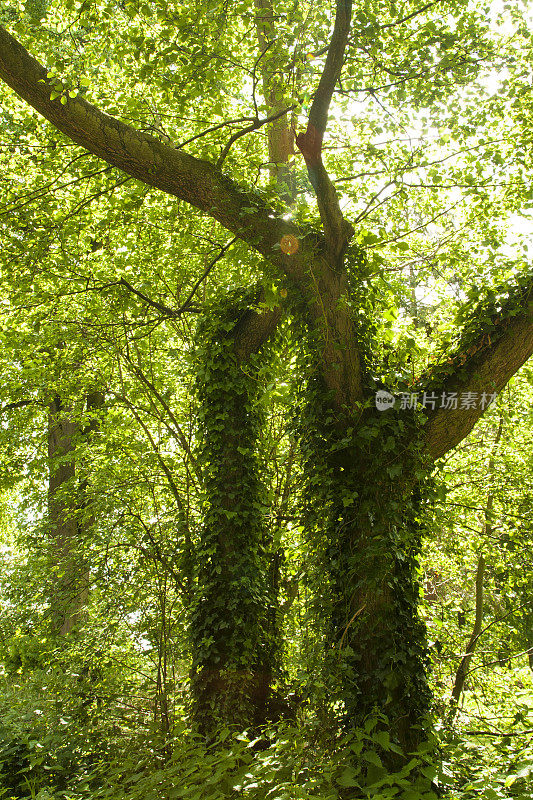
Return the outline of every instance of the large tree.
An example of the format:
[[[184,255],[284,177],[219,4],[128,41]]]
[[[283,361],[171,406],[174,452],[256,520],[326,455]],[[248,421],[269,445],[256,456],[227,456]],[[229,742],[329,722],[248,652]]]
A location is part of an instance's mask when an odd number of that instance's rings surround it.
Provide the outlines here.
[[[299,406],[299,430],[305,487],[302,515],[320,586],[328,664],[348,724],[355,725],[376,710],[386,715],[396,740],[408,748],[417,742],[428,703],[424,632],[417,614],[417,558],[421,535],[419,509],[431,499],[429,476],[434,463],[467,436],[489,402],[533,352],[531,278],[526,270],[510,281],[481,299],[464,291],[453,345],[449,329],[421,355],[417,343],[425,331],[416,290],[416,269],[437,275],[444,257],[466,265],[449,284],[460,293],[471,274],[488,275],[481,256],[456,239],[459,222],[496,241],[490,218],[497,208],[504,216],[510,193],[491,194],[505,151],[467,87],[495,58],[481,17],[458,1],[404,6],[400,14],[392,3],[367,5],[338,0],[333,9],[256,0],[255,6],[209,2],[170,6],[154,3],[66,5],[60,13],[28,5],[25,18],[12,8],[4,14],[5,23],[40,57],[38,61],[7,29],[0,28],[0,78],[54,127],[41,128],[17,106],[8,122],[48,141],[51,163],[68,170],[57,151],[70,141],[145,186],[183,201],[176,207],[188,235],[206,236],[206,218],[247,246],[234,251],[233,276],[250,284],[209,308],[199,334],[198,392],[206,495],[201,556],[191,617],[195,700],[204,723],[208,708],[238,724],[263,720],[276,659],[275,590],[264,543],[254,441],[257,431],[258,357],[286,319],[297,325],[291,346],[304,352],[305,386]],[[231,244],[225,240],[215,258],[186,279],[185,295],[162,302],[116,273],[113,280],[170,319],[201,310],[205,280]],[[388,261],[398,271],[397,304],[409,318],[394,339],[390,324],[399,315],[387,308],[390,286],[382,279]],[[435,132],[437,118],[454,132],[456,150],[446,153],[449,132],[435,145],[413,145],[414,128]],[[449,210],[449,190],[465,196],[465,208],[432,238],[431,229]],[[471,131],[484,125],[489,132],[483,142],[491,173],[485,176]],[[384,381],[403,398],[387,410],[374,400]],[[516,158],[514,198],[527,194],[519,182],[529,166]],[[470,154],[449,173],[442,165],[459,151]],[[490,96],[491,113],[503,120],[504,102]],[[111,284],[91,274],[86,289]],[[88,86],[102,108],[83,98]],[[422,415],[412,397],[426,398]]]

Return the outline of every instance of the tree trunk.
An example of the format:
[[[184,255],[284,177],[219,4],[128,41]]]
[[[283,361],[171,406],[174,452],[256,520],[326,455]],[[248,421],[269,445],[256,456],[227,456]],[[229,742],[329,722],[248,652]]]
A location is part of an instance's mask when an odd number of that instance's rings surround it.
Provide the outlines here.
[[[85,493],[87,486],[86,480],[78,485],[76,470],[76,446],[82,437],[88,435],[96,429],[96,423],[92,421],[87,428],[82,430],[70,407],[64,405],[58,396],[49,404],[48,423],[48,453],[49,467],[48,510],[51,535],[52,573],[55,579],[51,602],[52,629],[57,633],[65,635],[82,623],[88,597],[89,577],[89,566],[83,553],[83,532],[91,527],[93,521],[87,514]],[[87,396],[87,407],[88,411],[101,407],[104,398],[98,391]]]
[[[193,658],[192,687],[195,716],[202,732],[210,733],[220,724],[249,729],[264,722],[273,668],[275,643],[271,623],[273,602],[269,555],[266,551],[260,478],[256,447],[261,421],[257,403],[259,383],[252,361],[243,369],[236,355],[233,323],[222,320],[223,328],[216,327],[206,338],[200,358],[202,376],[198,379],[199,421],[199,463],[203,472],[204,497],[203,520],[197,557],[198,568],[197,589],[191,620],[191,643]],[[234,320],[248,310],[237,305],[230,313]]]
[[[295,171],[290,162],[294,154],[295,133],[293,127],[289,123],[288,112],[283,113],[285,109],[295,105],[295,87],[290,91],[288,86],[289,82],[287,72],[290,56],[277,35],[276,28],[276,19],[271,0],[254,0],[256,23],[256,31],[260,52],[259,67],[263,85],[263,95],[269,110],[269,116],[281,115],[268,124],[268,146],[270,175],[281,196],[289,206],[294,200],[296,192]]]
[[[423,632],[416,616],[417,587],[414,579],[419,536],[413,493],[419,468],[403,436],[396,411],[350,418],[357,404],[371,395],[363,386],[364,356],[359,345],[373,337],[355,329],[362,319],[372,322],[362,298],[349,298],[343,261],[353,230],[343,217],[334,186],[323,165],[321,152],[330,102],[341,74],[350,32],[351,0],[337,0],[335,22],[319,83],[315,90],[306,129],[294,142],[304,158],[316,196],[323,230],[311,232],[282,216],[257,193],[242,189],[214,165],[108,116],[79,96],[56,99],[45,66],[40,64],[0,26],[0,76],[14,91],[74,142],[138,180],[178,198],[203,211],[264,256],[279,275],[289,279],[302,305],[306,305],[321,336],[315,342],[320,372],[333,396],[306,430],[309,472],[317,477],[314,485],[308,480],[309,494],[316,490],[314,530],[323,532],[330,592],[328,641],[342,667],[341,696],[348,721],[354,723],[376,707],[389,717],[405,747],[418,737],[412,733],[427,704]],[[197,601],[193,621],[199,624],[193,636],[197,709],[216,705],[231,712],[234,697],[263,696],[271,658],[260,610],[270,602],[256,506],[252,500],[249,466],[235,426],[249,423],[247,415],[239,416],[233,393],[227,415],[220,405],[204,412],[213,454],[205,484],[212,492],[206,503]],[[484,304],[470,312],[458,344],[443,363],[432,363],[419,379],[417,389],[438,388],[439,392],[498,392],[533,352],[533,321],[530,278],[524,273],[504,304],[498,295],[491,310]],[[439,404],[427,413],[423,446],[432,459],[440,458],[469,434],[485,407],[453,408]],[[59,544],[70,540],[69,515],[62,512],[59,492],[50,491]],[[269,140],[273,157],[284,159],[290,143],[279,124]],[[269,0],[256,0],[257,19],[263,22],[266,48],[272,23]],[[272,327],[259,314],[248,332],[259,346]],[[54,447],[69,454],[69,434],[59,426]],[[69,457],[58,464],[57,486],[69,483]],[[332,418],[335,424],[318,431],[319,425]],[[290,249],[280,247],[283,239],[291,241]],[[352,274],[360,286],[357,263]],[[246,405],[249,396],[244,392],[239,396]],[[214,698],[219,684],[221,700]]]
[[[55,581],[51,603],[52,629],[63,636],[68,633],[81,621],[82,610],[86,603],[88,594],[88,570],[79,552],[78,509],[78,500],[75,482],[75,441],[80,432],[78,423],[72,418],[72,408],[62,406],[61,398],[57,397],[49,404],[48,427],[49,487],[48,492],[48,508],[52,542],[53,573]]]
[[[347,728],[360,727],[368,716],[378,715],[380,725],[390,732],[391,740],[408,752],[412,751],[424,736],[424,716],[429,708],[425,630],[417,612],[419,589],[416,577],[421,538],[418,510],[423,489],[420,481],[423,471],[416,444],[408,444],[415,422],[407,419],[408,412],[378,412],[374,409],[354,423],[345,417],[343,425],[337,411],[317,404],[308,413],[308,433],[302,437],[306,459],[308,488],[318,495],[308,508],[308,521],[317,536],[315,546],[322,550],[322,563],[318,578],[326,624],[326,672],[335,676],[332,688],[333,699],[341,702],[343,722]],[[325,592],[325,574],[330,580]]]

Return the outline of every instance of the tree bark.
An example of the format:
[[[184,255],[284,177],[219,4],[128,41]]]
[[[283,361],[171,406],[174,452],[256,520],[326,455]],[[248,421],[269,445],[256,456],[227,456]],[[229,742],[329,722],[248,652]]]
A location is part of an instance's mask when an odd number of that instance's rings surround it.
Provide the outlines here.
[[[51,89],[47,77],[47,70],[35,59],[4,28],[0,27],[0,78],[58,130],[93,154],[147,185],[179,198],[217,220],[226,228],[242,239],[296,280],[301,280],[306,273],[305,260],[313,248],[296,225],[282,219],[256,194],[238,186],[211,163],[198,159],[103,112],[80,97],[73,98],[67,97],[64,106],[58,99],[50,100]],[[301,240],[300,252],[295,255],[288,255],[277,249],[283,235],[293,235]]]
[[[281,113],[286,106],[287,78],[286,72],[289,61],[289,54],[282,51],[277,40],[274,13],[272,0],[254,0],[256,15],[256,30],[260,52],[258,60],[263,86],[263,95],[271,114]],[[271,178],[276,185],[281,196],[289,206],[295,198],[296,188],[294,169],[290,161],[294,153],[295,134],[293,126],[289,124],[288,112],[281,115],[268,126],[268,146]]]
[[[479,395],[498,393],[533,353],[533,281],[512,291],[503,308],[499,308],[490,316],[485,309],[474,310],[472,317],[475,321],[479,314],[491,317],[474,341],[467,334],[444,363],[434,364],[420,380],[419,385],[429,391],[435,375],[440,381],[438,394],[465,391],[475,392]],[[485,410],[479,402],[469,408],[448,409],[439,407],[439,400],[436,409],[429,411],[424,436],[424,446],[432,459],[437,459],[456,446],[468,435]]]
[[[75,440],[80,433],[79,426],[72,416],[72,409],[63,405],[57,396],[50,404],[48,419],[48,448],[49,470],[48,510],[51,535],[53,570],[56,581],[52,598],[52,629],[64,636],[81,623],[88,596],[88,569],[80,554],[78,506],[79,502],[77,494],[75,460]]]
[[[322,166],[318,195],[327,235],[310,235],[293,223],[282,218],[256,194],[240,188],[211,163],[197,159],[104,113],[80,97],[67,97],[64,105],[57,99],[51,100],[46,70],[7,31],[0,27],[0,77],[23,99],[69,138],[99,157],[149,186],[158,188],[185,201],[208,214],[260,253],[297,285],[309,307],[311,315],[323,333],[323,347],[326,379],[335,394],[338,405],[349,405],[361,399],[361,362],[350,312],[343,300],[347,295],[346,275],[339,260],[352,233],[350,226],[343,222],[335,192]],[[346,11],[350,4],[339,1],[335,29],[341,32],[333,37],[334,55],[326,61],[328,79],[319,85],[318,98],[314,104],[318,125],[325,121],[335,79],[334,70],[339,70],[343,60],[338,47],[346,45]],[[284,236],[291,237],[298,242],[297,252],[286,253],[279,247]],[[341,231],[341,238],[335,242],[335,232]],[[332,263],[330,256],[332,252],[336,255]]]
[[[78,482],[76,467],[76,448],[82,438],[95,430],[97,426],[93,420],[85,430],[81,428],[70,405],[65,406],[59,397],[55,397],[49,405],[48,414],[48,457],[49,467],[48,510],[51,541],[52,569],[55,580],[51,601],[51,611],[52,629],[63,636],[83,624],[84,612],[88,599],[90,576],[90,568],[84,552],[84,535],[94,522],[87,510],[85,497],[87,482]],[[96,392],[87,396],[87,408],[90,411],[102,406],[103,396]]]
[[[425,735],[424,717],[429,710],[430,696],[427,679],[427,660],[425,628],[417,613],[419,594],[417,573],[422,531],[418,517],[420,504],[424,497],[423,465],[416,447],[409,445],[411,430],[401,429],[404,423],[399,414],[384,417],[374,410],[356,420],[351,418],[324,425],[322,420],[333,417],[334,410],[326,403],[311,410],[316,430],[304,429],[303,449],[309,458],[305,471],[309,488],[307,514],[307,526],[312,538],[310,546],[319,553],[315,591],[321,605],[321,616],[325,617],[326,677],[335,676],[331,685],[332,698],[339,701],[344,725],[349,728],[360,727],[369,716],[378,715],[378,726],[390,731],[391,739],[407,753],[412,751]],[[389,753],[393,769],[395,755]]]

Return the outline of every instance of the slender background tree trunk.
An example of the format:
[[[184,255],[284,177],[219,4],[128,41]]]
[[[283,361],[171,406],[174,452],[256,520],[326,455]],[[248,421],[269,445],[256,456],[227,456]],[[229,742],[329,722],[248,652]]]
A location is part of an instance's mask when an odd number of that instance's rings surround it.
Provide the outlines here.
[[[89,564],[84,553],[84,535],[92,526],[94,522],[86,507],[87,481],[78,482],[76,464],[76,446],[97,429],[97,424],[94,420],[85,429],[81,428],[72,407],[63,403],[57,395],[49,405],[48,416],[48,449],[49,471],[48,506],[53,574],[56,579],[51,600],[52,628],[59,634],[66,635],[74,628],[82,624],[88,597],[90,574]],[[97,391],[87,396],[87,410],[92,411],[101,407],[103,403],[103,395]]]

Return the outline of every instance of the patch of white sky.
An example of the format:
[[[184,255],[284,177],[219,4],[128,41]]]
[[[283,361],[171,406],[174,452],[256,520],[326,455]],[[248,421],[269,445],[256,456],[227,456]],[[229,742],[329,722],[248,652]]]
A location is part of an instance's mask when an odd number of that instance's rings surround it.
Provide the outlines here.
[[[444,158],[452,159],[453,155],[447,154],[442,145],[443,137],[438,128],[427,126],[427,121],[423,108],[418,115],[414,114],[410,125],[402,126],[405,141],[410,141],[415,148],[419,142],[431,143],[435,145],[435,153]],[[516,31],[517,23],[515,19],[505,11],[511,4],[498,0],[491,2],[490,27],[494,37],[508,38]],[[478,86],[483,92],[486,99],[501,92],[504,81],[509,78],[509,71],[504,66],[485,70],[478,79]],[[348,108],[348,117],[352,115],[356,117],[362,105],[369,101],[367,99],[353,101]],[[381,115],[384,113],[392,118],[396,115],[387,106],[386,101],[380,101],[378,110]],[[456,19],[451,15],[447,15],[445,20],[451,32],[456,28]],[[529,15],[525,15],[527,21],[533,25],[533,3]],[[459,124],[468,123],[468,117],[459,114],[458,120]],[[378,139],[374,143],[377,148],[385,144]],[[336,116],[338,122],[342,124],[343,113]],[[388,189],[389,194],[395,190],[393,186]],[[465,92],[471,91],[467,85]],[[488,169],[486,177],[491,177]],[[387,196],[385,191],[380,197]],[[343,198],[348,203],[348,197]]]
[[[507,233],[506,238],[502,245],[502,251],[511,256],[516,254],[516,241],[521,241],[526,237],[530,237],[533,232],[533,212],[523,212],[509,215],[507,219]],[[495,33],[503,37],[510,37],[515,32],[517,25],[516,21],[508,12],[511,3],[501,0],[494,0],[491,4],[491,25]],[[487,91],[493,95],[499,92],[504,81],[509,78],[509,70],[505,68],[488,70],[484,78],[484,84]],[[523,8],[524,20],[529,30],[533,29],[533,3],[529,2],[527,8]]]
[[[461,149],[452,150],[448,149],[454,143],[445,137],[439,128],[428,126],[426,114],[422,108],[419,114],[414,114],[410,123],[403,127],[404,142],[410,142],[413,152],[423,146],[428,161],[446,160],[451,164],[459,164],[462,157]],[[510,259],[523,258],[527,241],[533,232],[533,214],[526,210],[507,215],[502,221],[502,239],[498,250],[500,254]],[[509,41],[517,29],[519,23],[510,10],[513,3],[502,0],[493,0],[490,5],[489,24],[494,38]],[[498,66],[486,69],[478,78],[479,103],[503,92],[505,82],[510,76],[507,67]],[[464,205],[464,197],[460,186],[447,189],[448,205],[454,208],[454,225],[459,228],[466,218],[460,210]],[[416,293],[419,301],[431,305],[438,303],[438,296],[426,285],[417,288]],[[341,126],[344,115],[356,117],[364,101],[353,101],[344,112],[338,115],[336,120]],[[388,187],[385,180],[382,188],[376,184],[376,191],[380,191],[379,202],[385,201],[397,191],[397,187],[392,181]],[[419,167],[410,175],[406,172],[403,178],[423,183],[428,168]],[[341,206],[350,218],[354,211],[352,198],[341,194],[340,199]],[[533,28],[533,1],[527,9],[523,9],[524,18],[528,28]],[[494,167],[488,162],[483,166],[481,177],[487,181],[494,177]],[[437,225],[429,223],[425,229],[428,238],[434,238],[442,231]],[[445,19],[452,32],[456,26],[456,20],[450,15]],[[394,118],[394,112],[386,107],[386,103],[380,104],[379,113],[388,113]],[[471,145],[474,149],[482,139],[481,132],[478,138],[475,133],[471,138]],[[458,124],[468,124],[468,118],[459,116]],[[385,145],[377,137],[373,145],[379,147]],[[465,98],[472,88],[467,86],[463,91]],[[479,158],[484,158],[481,150]]]

